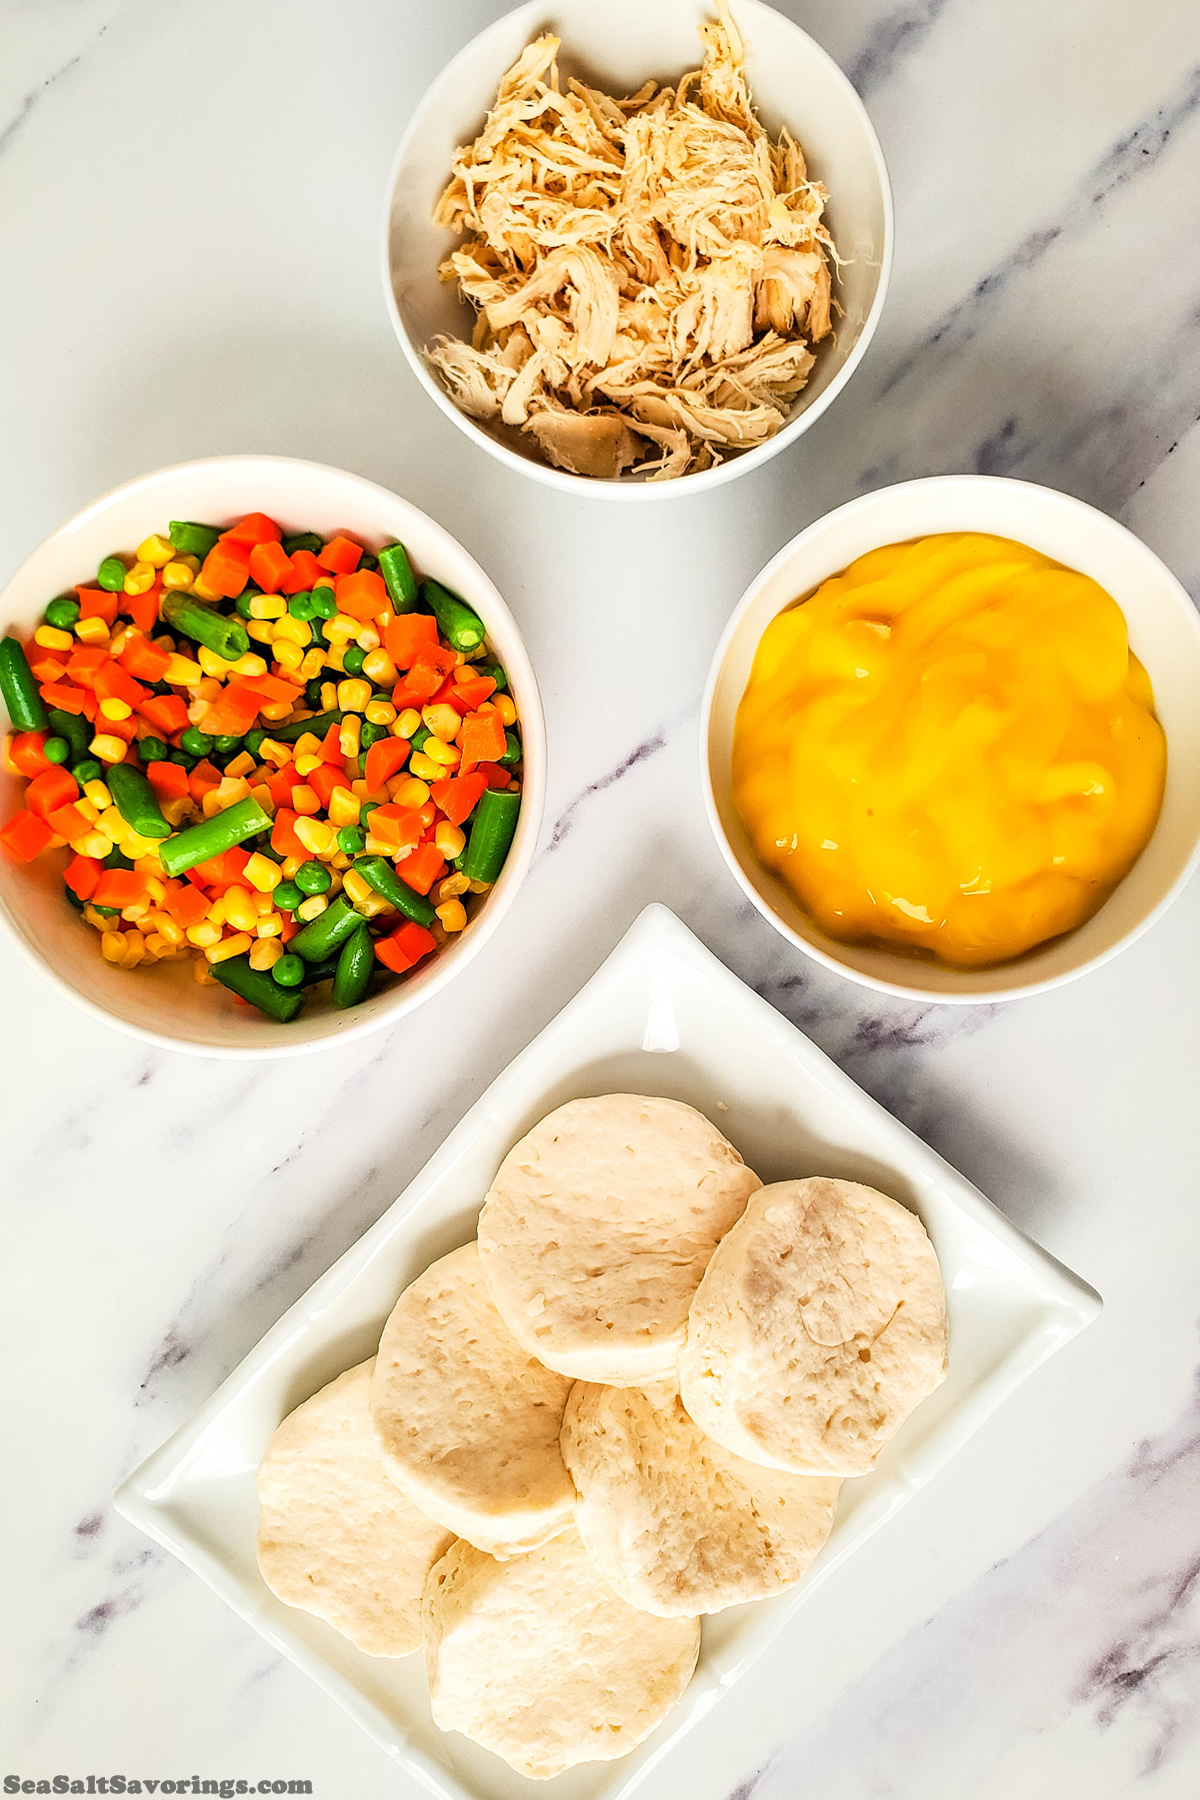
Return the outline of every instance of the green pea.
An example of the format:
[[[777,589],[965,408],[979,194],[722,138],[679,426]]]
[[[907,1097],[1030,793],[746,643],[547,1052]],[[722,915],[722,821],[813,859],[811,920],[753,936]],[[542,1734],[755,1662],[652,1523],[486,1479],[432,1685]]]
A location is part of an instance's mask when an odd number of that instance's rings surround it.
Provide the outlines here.
[[[240,749],[243,741],[240,736],[233,734],[219,734],[212,738],[212,747],[220,754],[227,755]]]
[[[380,802],[367,801],[362,803],[360,810],[360,823],[365,826],[371,814],[378,809]]]
[[[118,909],[106,906],[98,905],[93,904],[92,909],[97,915],[105,918],[118,916]]]
[[[321,586],[312,591],[313,616],[326,620],[331,619],[335,616],[338,610],[335,592],[331,587]]]
[[[340,853],[353,857],[362,854],[366,847],[366,833],[358,826],[345,826],[338,831],[336,839]]]
[[[174,748],[169,751],[168,760],[182,767],[188,771],[195,767],[198,758],[179,748]]]
[[[411,750],[418,753],[422,752],[431,735],[430,731],[422,724],[416,729],[410,741]]]
[[[116,555],[107,557],[100,563],[97,575],[98,584],[104,589],[111,592],[119,592],[123,591],[127,570],[125,562]]]
[[[169,748],[165,741],[155,737],[151,736],[140,740],[137,744],[137,750],[141,761],[145,764],[166,759],[169,753]]]
[[[268,735],[265,731],[256,728],[247,733],[244,740],[245,747],[249,753],[257,759],[260,755],[262,745]]]
[[[104,868],[130,871],[133,867],[133,862],[126,854],[115,847],[103,858]]]
[[[74,776],[82,789],[90,781],[103,778],[103,767],[97,759],[89,758],[76,763],[73,770]]]
[[[180,746],[186,753],[198,757],[204,757],[213,747],[214,739],[194,726],[189,726],[181,733]]]
[[[288,613],[294,618],[302,622],[309,622],[313,615],[313,597],[311,591],[306,590],[294,594],[288,598],[287,605]]]
[[[332,877],[329,870],[319,861],[311,860],[304,863],[297,869],[293,878],[295,884],[305,896],[322,895],[330,889]]]
[[[48,761],[54,764],[65,764],[70,756],[70,745],[64,737],[52,736],[45,739],[42,748],[42,753]]]
[[[45,609],[45,618],[47,623],[58,629],[71,630],[80,617],[80,605],[76,599],[64,595],[50,602]]]
[[[508,686],[507,676],[502,666],[479,664],[478,669],[480,675],[489,676],[494,680],[496,692],[504,692]]]
[[[276,885],[272,893],[272,898],[276,909],[286,912],[294,911],[303,901],[305,896],[295,882],[285,880]]]
[[[388,735],[388,727],[365,721],[361,727],[360,742],[364,751]]]
[[[76,894],[72,888],[64,883],[64,894],[69,904],[78,911],[82,912],[86,903]]]
[[[303,982],[306,972],[306,965],[298,955],[285,954],[272,966],[271,975],[277,984],[286,988],[299,986]]]
[[[368,570],[373,571],[378,570],[379,566],[378,558],[371,553],[364,551],[361,556],[358,566],[360,570]]]
[[[365,655],[364,651],[357,645],[352,645],[345,650],[343,661],[344,672],[347,676],[356,677],[361,676]]]

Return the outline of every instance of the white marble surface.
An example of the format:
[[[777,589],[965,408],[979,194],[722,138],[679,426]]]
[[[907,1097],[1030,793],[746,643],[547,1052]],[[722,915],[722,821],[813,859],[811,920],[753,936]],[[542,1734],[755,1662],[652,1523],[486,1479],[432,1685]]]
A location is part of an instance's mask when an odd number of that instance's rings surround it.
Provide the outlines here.
[[[1197,1386],[1200,1240],[1194,1126],[1200,1054],[1200,891],[1195,886],[1139,946],[1074,988],[995,1011],[928,1011],[881,1003],[805,964],[741,905],[703,826],[695,775],[698,690],[719,628],[751,574],[797,529],[841,499],[898,477],[966,467],[1045,479],[1118,513],[1199,590],[1200,19],[1177,0],[785,1],[859,82],[884,142],[897,192],[898,254],[891,300],[868,360],[830,415],[768,469],[700,501],[622,511],[544,491],[469,448],[416,389],[390,336],[378,287],[376,233],[386,169],[409,108],[437,67],[499,8],[496,1],[3,0],[0,10],[0,492],[0,576],[80,504],[136,472],[206,453],[262,448],[338,462],[390,485],[442,520],[482,560],[513,604],[540,672],[553,746],[548,832],[537,866],[499,934],[462,982],[392,1034],[303,1061],[246,1068],[148,1051],[72,1010],[1,944],[3,991],[3,1577],[0,1775],[307,1776],[332,1800],[416,1793],[363,1735],[190,1576],[114,1517],[107,1500],[120,1477],[188,1415],[283,1309],[382,1210],[477,1093],[590,972],[648,898],[664,899],[723,957],[1107,1298],[1104,1318],[1025,1387],[936,1483],[809,1604],[796,1627],[647,1787],[656,1798],[771,1800],[1193,1800],[1200,1788],[1200,1390]]]

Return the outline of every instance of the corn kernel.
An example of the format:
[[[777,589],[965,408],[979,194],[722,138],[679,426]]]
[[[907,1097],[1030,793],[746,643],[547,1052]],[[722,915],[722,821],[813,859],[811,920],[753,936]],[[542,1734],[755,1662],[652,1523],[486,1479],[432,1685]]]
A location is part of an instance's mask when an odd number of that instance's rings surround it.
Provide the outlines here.
[[[358,678],[348,678],[337,685],[337,706],[345,711],[361,712],[372,700],[372,690],[369,682]]]
[[[417,709],[409,707],[402,710],[395,721],[394,734],[410,740],[421,724],[421,714]]]
[[[189,796],[179,796],[160,803],[164,816],[173,829],[178,829],[185,818],[189,818],[194,810]]]
[[[357,870],[350,868],[345,874],[343,884],[344,892],[356,907],[363,906],[376,896],[376,891]]]
[[[407,809],[418,810],[430,800],[430,790],[425,781],[409,776],[401,777],[396,783],[392,796],[396,803]]]
[[[277,644],[282,641],[290,641],[302,647],[311,645],[311,629],[308,623],[293,617],[286,613],[275,622],[272,642]]]
[[[357,714],[351,712],[342,721],[339,730],[339,749],[343,758],[354,759],[360,754],[361,722]]]
[[[294,673],[299,670],[304,654],[299,646],[292,642],[285,641],[281,642],[273,642],[272,647],[276,663],[287,673]],[[264,707],[263,711],[265,717],[266,711]]]
[[[444,778],[444,771],[441,765],[426,755],[415,751],[410,757],[408,766],[412,775],[424,782],[438,781]]]
[[[256,934],[259,939],[277,938],[281,934],[283,922],[282,915],[277,912],[271,912],[260,917],[256,925]]]
[[[307,751],[295,757],[295,766],[297,774],[303,778],[306,778],[322,766],[324,761],[323,756],[317,753]],[[306,738],[311,739],[311,734],[305,734]]]
[[[213,921],[208,917],[188,927],[185,934],[188,942],[197,947],[206,948],[217,944],[221,938],[220,924]]]
[[[109,631],[107,623],[101,618],[94,616],[79,619],[73,629],[75,638],[79,641],[96,648],[107,644],[109,640]]]
[[[395,855],[395,845],[387,840],[375,837],[368,830],[365,842],[366,852],[370,855],[380,855],[390,858]]]
[[[284,953],[283,946],[277,937],[260,938],[249,951],[249,960],[251,968],[260,971],[269,971]]]
[[[489,882],[473,880],[469,882],[469,891],[474,894],[483,894],[488,892],[493,884]]]
[[[226,776],[238,778],[246,778],[252,773],[256,766],[254,759],[247,751],[242,751],[226,765]]]
[[[196,652],[196,659],[205,675],[217,680],[223,680],[229,676],[232,666],[229,661],[207,646],[201,645]]]
[[[264,658],[252,652],[248,652],[225,666],[231,675],[247,677],[257,677],[267,673],[267,663]]]
[[[127,968],[133,968],[145,960],[151,960],[146,957],[144,940],[139,932],[133,931],[125,933],[125,953],[123,966]]]
[[[352,858],[341,851],[337,851],[329,857],[327,865],[332,871],[338,872],[349,868],[352,863]],[[340,881],[335,880],[334,887],[338,889],[341,885]]]
[[[446,932],[453,933],[461,931],[467,925],[467,913],[460,899],[453,898],[436,907],[436,914]]]
[[[321,687],[320,701],[322,710],[333,710],[336,706],[336,684],[332,681],[324,681]]]
[[[217,985],[216,980],[211,971],[208,964],[203,958],[193,960],[193,976],[198,984],[213,986]]]
[[[202,816],[207,819],[215,817],[224,809],[215,789],[211,789],[203,794],[201,801]]]
[[[365,718],[372,724],[383,726],[391,726],[396,718],[396,708],[390,701],[375,699],[370,702],[365,711]]]
[[[364,657],[361,673],[373,683],[380,686],[393,686],[398,678],[398,670],[386,651],[378,648],[373,650]]]
[[[361,803],[370,799],[371,794],[365,779],[357,778],[350,783],[350,790]]]
[[[89,747],[92,755],[107,764],[115,764],[124,761],[127,746],[122,738],[113,735],[99,733],[91,741]]]
[[[326,855],[333,849],[335,841],[334,832],[328,824],[311,817],[299,816],[294,826],[295,835],[304,846],[314,856]],[[297,790],[293,790],[293,806]]]
[[[109,853],[112,846],[110,839],[96,829],[75,842],[71,847],[80,853],[102,861]]]
[[[107,786],[101,779],[97,778],[86,783],[83,790],[88,801],[100,811],[108,809],[112,804],[111,795]]]
[[[292,747],[267,738],[260,744],[259,755],[264,761],[269,762],[277,768],[283,768],[292,762]]]
[[[258,594],[251,597],[249,604],[250,619],[257,621],[266,621],[279,620],[287,615],[286,601],[278,595]]]
[[[120,722],[130,717],[132,713],[132,707],[126,702],[114,697],[102,699],[99,706],[99,712],[104,719],[114,722]]]
[[[357,635],[358,646],[367,654],[377,651],[380,645],[380,638],[378,629],[370,624],[360,625]]]
[[[205,956],[210,965],[220,963],[246,953],[253,947],[253,939],[244,932],[238,932],[205,950]]]
[[[224,897],[220,896],[210,905],[207,916],[208,922],[217,927],[223,926],[226,921],[225,904]]]
[[[298,672],[306,682],[319,676],[325,667],[325,657],[323,649],[315,647],[304,652]]]
[[[441,776],[445,776],[447,770],[456,767],[461,760],[461,751],[458,746],[444,742],[438,738],[431,736],[426,742],[423,754],[427,759],[440,766]]]
[[[169,915],[160,913],[156,919],[157,924],[160,935],[170,944],[177,947],[185,941],[184,929],[173,919]]]
[[[146,936],[145,945],[148,956],[153,960],[168,959],[174,955],[174,946],[164,937],[156,932]]]
[[[146,563],[157,569],[164,567],[174,559],[176,554],[175,547],[167,540],[156,534],[152,534],[137,547],[137,560],[141,563]]]
[[[163,679],[172,685],[190,687],[194,686],[203,680],[204,672],[199,662],[175,652],[169,656]]]
[[[38,646],[49,649],[69,650],[73,648],[74,640],[70,631],[59,629],[49,625],[40,625],[34,633],[34,641]]]
[[[306,784],[299,784],[292,788],[290,804],[293,811],[301,815],[314,816],[321,811],[320,798],[312,787]]]
[[[506,694],[500,694],[493,697],[493,702],[502,723],[506,727],[512,727],[517,721],[517,709],[510,695]]]
[[[446,861],[451,861],[462,853],[466,843],[465,834],[456,826],[448,822],[443,822],[436,827],[434,838],[436,847]]]
[[[281,866],[284,880],[293,880],[296,871],[307,858],[293,854],[286,857]]]
[[[280,867],[276,862],[258,852],[254,852],[249,859],[244,870],[245,879],[257,890],[261,893],[269,895],[282,879]]]
[[[359,822],[360,812],[360,801],[346,786],[337,786],[332,790],[328,807],[328,815],[331,824],[338,828],[355,825]]]
[[[462,727],[462,718],[455,707],[446,703],[426,706],[422,711],[421,719],[428,731],[436,738],[448,744],[454,741]]]
[[[469,883],[468,878],[460,872],[456,872],[442,880],[438,887],[437,894],[439,903],[443,903],[451,899],[456,898],[468,891]]]
[[[105,934],[110,934],[119,929],[117,921],[110,917],[103,917],[90,906],[85,906],[83,914],[86,921],[98,931]]]
[[[114,965],[119,965],[123,962],[125,951],[124,936],[118,929],[104,933],[101,943],[101,950],[102,956],[105,961]]]
[[[269,645],[273,642],[273,626],[267,621],[251,619],[246,625],[247,633],[252,640]]]
[[[356,640],[361,625],[358,621],[344,614],[338,613],[324,624],[323,630],[325,638],[332,644],[343,645],[352,640]]]
[[[182,559],[173,559],[163,566],[162,573],[163,588],[168,591],[185,591],[193,586],[195,576],[191,568]]]
[[[132,903],[121,910],[121,918],[128,923],[134,923],[146,916],[150,910],[148,902],[143,900]]]
[[[74,802],[76,808],[89,825],[95,825],[99,819],[100,813],[99,809],[81,793]]]
[[[123,592],[131,596],[141,595],[149,590],[154,584],[157,573],[156,567],[148,562],[139,559],[126,573]]]
[[[308,896],[296,909],[295,917],[306,923],[318,917],[326,910],[328,902],[324,894]]]
[[[238,932],[251,933],[255,931],[259,917],[247,889],[239,885],[233,885],[227,889],[224,897],[226,922]]]

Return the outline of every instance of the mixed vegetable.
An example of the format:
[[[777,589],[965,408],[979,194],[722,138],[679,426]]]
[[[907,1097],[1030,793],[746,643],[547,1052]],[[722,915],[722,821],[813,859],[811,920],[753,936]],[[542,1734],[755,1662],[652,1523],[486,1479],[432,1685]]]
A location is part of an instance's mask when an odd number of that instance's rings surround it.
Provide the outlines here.
[[[182,520],[142,542],[134,558],[107,556],[91,582],[51,600],[31,642],[0,640],[0,691],[14,728],[5,745],[8,767],[27,779],[23,808],[0,829],[0,843],[20,861],[69,845],[65,895],[97,931],[104,960],[121,968],[191,956],[198,981],[221,984],[274,1020],[293,1020],[311,987],[328,982],[338,1007],[357,1005],[377,977],[403,976],[461,930],[504,866],[521,807],[522,737],[505,673],[490,657],[482,621],[460,598],[433,579],[418,580],[401,543],[372,554],[346,535],[284,534],[274,520],[255,512],[228,529]]]

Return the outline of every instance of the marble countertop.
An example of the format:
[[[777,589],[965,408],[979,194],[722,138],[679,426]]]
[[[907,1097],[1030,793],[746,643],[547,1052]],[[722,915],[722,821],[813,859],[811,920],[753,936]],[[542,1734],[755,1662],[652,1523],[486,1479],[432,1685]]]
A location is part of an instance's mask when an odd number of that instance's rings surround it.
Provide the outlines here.
[[[719,628],[751,575],[800,527],[851,495],[903,477],[968,468],[1048,481],[1116,513],[1200,592],[1200,235],[1200,21],[1173,1],[782,0],[854,77],[881,135],[897,194],[898,248],[892,295],[867,360],[837,404],[800,443],[746,481],[664,508],[613,508],[544,490],[471,448],[418,390],[391,336],[378,285],[377,230],[386,171],[409,110],[437,68],[502,6],[314,0],[4,0],[0,84],[1,577],[60,521],[112,484],[170,462],[221,451],[280,451],[351,467],[403,493],[454,531],[496,579],[523,627],[542,682],[552,747],[547,835],[529,880],[497,935],[461,982],[393,1032],[300,1061],[238,1065],[151,1051],[75,1010],[0,942],[3,1007],[3,1584],[0,1774],[300,1775],[337,1800],[417,1793],[362,1732],[178,1565],[112,1513],[115,1484],[191,1413],[291,1301],[384,1209],[479,1092],[589,975],[648,899],[657,899],[1107,1299],[1103,1318],[1027,1383],[935,1482],[808,1604],[787,1635],[645,1787],[647,1796],[749,1800],[1193,1800],[1200,1788],[1200,1214],[1194,1129],[1200,1044],[1200,889],[1195,885],[1134,949],[1073,987],[997,1009],[925,1009],[881,1001],[803,961],[742,905],[704,826],[695,771],[697,698]]]

